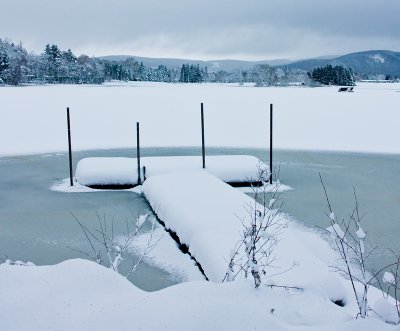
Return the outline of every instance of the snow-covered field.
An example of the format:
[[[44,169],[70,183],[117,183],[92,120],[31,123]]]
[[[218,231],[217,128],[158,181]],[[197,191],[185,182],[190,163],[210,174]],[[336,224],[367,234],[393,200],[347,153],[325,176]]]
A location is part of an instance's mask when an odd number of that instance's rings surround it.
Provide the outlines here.
[[[134,147],[136,142],[135,123],[139,120],[141,127],[141,142],[143,146],[201,146],[200,122],[200,103],[205,102],[206,146],[268,147],[268,119],[269,103],[274,103],[274,140],[276,148],[400,153],[398,126],[400,120],[399,97],[400,84],[384,84],[360,83],[353,93],[337,93],[337,87],[305,88],[257,88],[246,86],[207,84],[177,84],[131,83],[127,84],[108,84],[101,86],[56,85],[52,86],[4,87],[0,89],[1,108],[0,135],[0,155],[58,151],[65,151],[67,147],[66,126],[66,106],[71,108],[72,133],[74,149],[86,149],[120,147]]]

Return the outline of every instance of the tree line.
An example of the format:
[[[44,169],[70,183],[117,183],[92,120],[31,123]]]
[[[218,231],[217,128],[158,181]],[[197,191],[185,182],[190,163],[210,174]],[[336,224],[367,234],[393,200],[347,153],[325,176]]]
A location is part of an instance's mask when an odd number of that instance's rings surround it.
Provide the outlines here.
[[[100,84],[106,81],[116,80],[123,81],[141,81],[195,83],[209,82],[230,83],[254,83],[258,86],[313,85],[319,84],[328,85],[354,85],[354,78],[352,70],[341,66],[317,68],[310,73],[304,70],[275,67],[264,64],[255,66],[249,70],[242,70],[209,72],[208,68],[193,64],[184,64],[179,68],[168,68],[163,65],[149,67],[131,57],[123,61],[116,61],[97,58],[84,55],[77,56],[69,49],[65,51],[60,49],[56,44],[47,45],[41,54],[28,53],[21,43],[16,44],[7,39],[0,39],[0,84],[14,85],[25,84]]]

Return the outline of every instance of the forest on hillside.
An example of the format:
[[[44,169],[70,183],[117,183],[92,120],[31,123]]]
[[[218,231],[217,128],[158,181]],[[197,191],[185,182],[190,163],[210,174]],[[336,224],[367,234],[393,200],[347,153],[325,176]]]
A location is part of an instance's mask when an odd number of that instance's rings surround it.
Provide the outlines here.
[[[47,44],[41,54],[37,54],[27,51],[21,43],[14,43],[7,39],[0,39],[0,84],[12,85],[31,84],[100,84],[106,81],[118,80],[123,81],[143,81],[177,83],[198,83],[207,82],[230,83],[253,83],[257,86],[276,86],[299,85],[310,86],[321,85],[354,85],[354,78],[352,70],[341,66],[314,69],[311,73],[300,69],[293,69],[277,67],[272,67],[266,64],[256,65],[250,70],[218,71],[211,71],[205,66],[190,64],[184,64],[179,68],[168,68],[164,65],[149,67],[131,57],[123,61],[108,60],[84,55],[75,55],[71,49],[62,50],[55,44]]]

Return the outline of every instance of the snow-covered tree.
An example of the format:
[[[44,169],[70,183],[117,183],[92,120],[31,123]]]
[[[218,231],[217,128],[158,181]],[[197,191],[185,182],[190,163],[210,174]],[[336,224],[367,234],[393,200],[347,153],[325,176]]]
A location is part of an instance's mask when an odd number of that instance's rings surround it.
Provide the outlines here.
[[[0,78],[4,83],[12,85],[17,85],[22,82],[26,81],[28,73],[27,62],[28,64],[28,55],[25,49],[23,48],[22,43],[16,45],[8,40],[0,40]]]

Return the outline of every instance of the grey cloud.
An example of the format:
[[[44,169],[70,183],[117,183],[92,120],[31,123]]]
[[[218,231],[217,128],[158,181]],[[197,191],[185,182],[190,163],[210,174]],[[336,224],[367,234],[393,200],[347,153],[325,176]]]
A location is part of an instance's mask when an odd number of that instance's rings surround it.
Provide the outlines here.
[[[117,1],[93,0],[82,1],[74,0],[49,1],[13,0],[2,5],[3,13],[0,23],[0,37],[9,37],[16,41],[21,40],[28,47],[40,53],[46,43],[57,43],[63,48],[72,48],[76,53],[83,52],[92,55],[121,53],[148,56],[180,56],[204,58],[251,58],[256,59],[280,57],[294,58],[330,54],[338,54],[353,51],[380,48],[399,50],[400,32],[398,21],[400,10],[400,2],[396,0],[334,0],[330,1],[320,0],[250,0],[246,1],[210,0],[199,1],[183,0],[158,1],[154,0],[140,1],[121,0]]]

